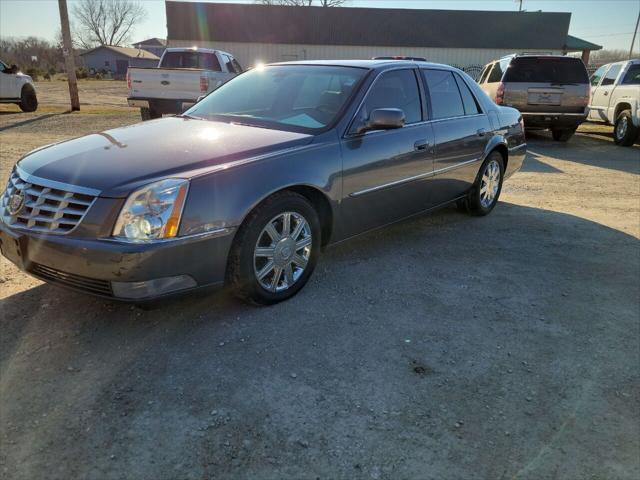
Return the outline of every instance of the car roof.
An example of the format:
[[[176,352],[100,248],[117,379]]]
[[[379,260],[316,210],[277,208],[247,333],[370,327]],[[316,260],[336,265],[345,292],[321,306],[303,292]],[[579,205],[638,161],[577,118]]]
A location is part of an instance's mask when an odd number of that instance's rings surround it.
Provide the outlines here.
[[[298,61],[280,62],[269,64],[272,65],[304,65],[352,67],[359,68],[374,69],[390,65],[395,66],[402,66],[413,67],[417,66],[424,67],[431,67],[444,68],[453,70],[453,67],[446,65],[423,61],[405,60],[397,60],[393,59],[389,60],[360,60],[356,59],[354,60],[310,60]]]

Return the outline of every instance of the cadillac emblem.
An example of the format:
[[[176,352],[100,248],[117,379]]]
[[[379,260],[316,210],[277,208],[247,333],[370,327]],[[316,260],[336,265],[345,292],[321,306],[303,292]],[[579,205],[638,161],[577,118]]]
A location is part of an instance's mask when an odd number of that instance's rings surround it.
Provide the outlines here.
[[[25,202],[25,193],[21,190],[16,190],[9,198],[7,209],[8,213],[12,216],[18,215],[24,206]]]

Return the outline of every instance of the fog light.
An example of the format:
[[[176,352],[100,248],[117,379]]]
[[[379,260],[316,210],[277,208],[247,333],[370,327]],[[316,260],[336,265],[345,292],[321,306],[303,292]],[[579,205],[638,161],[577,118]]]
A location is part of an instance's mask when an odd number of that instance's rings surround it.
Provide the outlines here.
[[[134,300],[154,297],[187,289],[198,286],[196,282],[190,275],[181,275],[179,276],[167,277],[137,282],[111,282],[113,293],[115,297]]]

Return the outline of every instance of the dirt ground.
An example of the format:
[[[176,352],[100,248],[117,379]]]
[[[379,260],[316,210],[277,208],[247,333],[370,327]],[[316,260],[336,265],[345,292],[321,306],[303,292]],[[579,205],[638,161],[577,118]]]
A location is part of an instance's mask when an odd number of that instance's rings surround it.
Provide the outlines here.
[[[327,250],[307,287],[294,299],[267,309],[241,304],[225,291],[177,300],[159,310],[145,311],[55,288],[28,277],[0,258],[0,478],[13,479],[466,479],[637,479],[640,473],[640,147],[615,147],[608,128],[587,125],[567,144],[553,142],[548,134],[529,135],[526,166],[506,183],[500,203],[488,218],[473,218],[450,208],[378,231]],[[137,112],[125,110],[95,114],[0,114],[0,182],[4,183],[15,161],[32,147],[137,121]]]

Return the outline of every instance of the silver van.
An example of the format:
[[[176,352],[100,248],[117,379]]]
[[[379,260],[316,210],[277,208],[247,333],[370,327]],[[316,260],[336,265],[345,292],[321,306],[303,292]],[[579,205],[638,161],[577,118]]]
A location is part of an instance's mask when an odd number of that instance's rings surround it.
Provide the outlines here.
[[[565,142],[569,140],[577,128],[586,118],[590,96],[589,78],[584,64],[581,59],[563,56],[539,55],[511,55],[492,62],[485,66],[478,80],[481,87],[497,104],[516,108],[521,112],[527,129],[551,129],[554,140]]]

